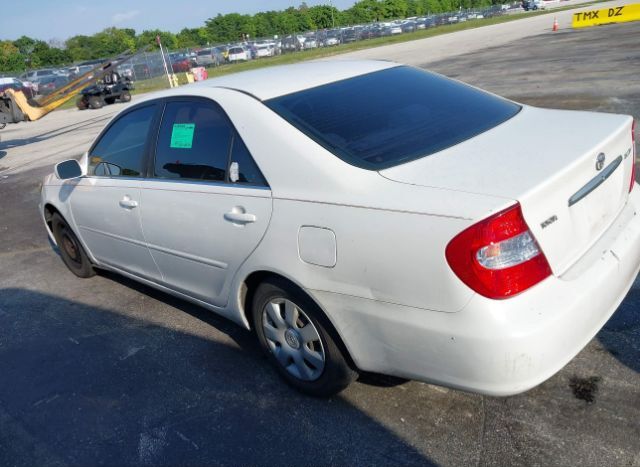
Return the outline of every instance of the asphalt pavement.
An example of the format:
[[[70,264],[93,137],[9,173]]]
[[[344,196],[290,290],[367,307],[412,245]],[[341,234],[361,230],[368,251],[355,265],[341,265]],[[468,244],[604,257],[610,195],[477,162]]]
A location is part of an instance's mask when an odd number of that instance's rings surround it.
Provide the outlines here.
[[[62,111],[39,122],[19,124],[2,131],[0,146],[0,465],[394,465],[640,465],[640,281],[635,284],[615,315],[581,353],[553,378],[527,393],[507,398],[486,397],[415,382],[385,388],[375,381],[357,382],[337,397],[326,400],[304,397],[283,384],[262,356],[252,334],[208,311],[107,272],[87,280],[75,279],[51,249],[37,211],[40,180],[56,161],[81,154],[119,104],[94,112]],[[533,36],[437,61],[425,60],[418,64],[523,102],[552,107],[631,113],[640,119],[640,22]],[[415,43],[416,56],[425,44]]]

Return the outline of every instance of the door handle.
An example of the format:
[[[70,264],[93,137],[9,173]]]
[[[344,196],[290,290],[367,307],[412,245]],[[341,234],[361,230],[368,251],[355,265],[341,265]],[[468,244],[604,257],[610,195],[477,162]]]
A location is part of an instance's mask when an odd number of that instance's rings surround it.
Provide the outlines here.
[[[123,199],[119,201],[119,205],[124,208],[128,209],[132,209],[137,207],[138,206],[138,202],[134,200],[132,200],[127,194]]]
[[[256,222],[257,218],[255,215],[244,212],[244,208],[234,208],[233,210],[224,214],[224,218],[229,221],[235,223],[244,225],[244,224]]]

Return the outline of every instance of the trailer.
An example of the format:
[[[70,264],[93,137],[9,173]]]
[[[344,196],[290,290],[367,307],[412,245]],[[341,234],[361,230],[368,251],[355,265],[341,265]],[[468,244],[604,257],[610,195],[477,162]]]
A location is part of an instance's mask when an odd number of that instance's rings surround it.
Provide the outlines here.
[[[8,124],[18,123],[24,121],[33,121],[38,120],[76,96],[89,85],[114,72],[117,68],[137,55],[146,51],[148,47],[134,54],[128,51],[114,58],[100,63],[89,71],[48,95],[39,99],[28,98],[22,91],[16,91],[10,88],[0,94],[0,130]]]

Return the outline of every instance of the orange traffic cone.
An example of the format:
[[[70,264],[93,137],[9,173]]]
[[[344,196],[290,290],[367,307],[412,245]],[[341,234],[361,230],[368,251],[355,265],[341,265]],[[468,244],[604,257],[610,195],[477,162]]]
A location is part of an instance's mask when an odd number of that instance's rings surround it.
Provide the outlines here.
[[[552,26],[552,31],[557,31],[558,29],[558,24],[557,17],[554,17],[553,28]]]

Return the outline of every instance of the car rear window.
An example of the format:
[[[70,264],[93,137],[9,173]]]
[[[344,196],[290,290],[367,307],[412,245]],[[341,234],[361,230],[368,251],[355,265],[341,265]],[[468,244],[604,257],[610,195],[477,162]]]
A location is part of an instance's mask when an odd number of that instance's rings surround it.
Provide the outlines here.
[[[355,77],[268,100],[266,105],[321,145],[350,164],[370,170],[380,170],[433,154],[488,130],[509,119],[519,112],[520,108],[517,104],[444,77],[411,67],[401,66]]]

